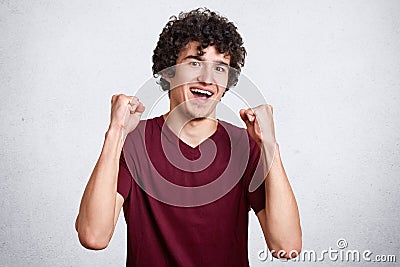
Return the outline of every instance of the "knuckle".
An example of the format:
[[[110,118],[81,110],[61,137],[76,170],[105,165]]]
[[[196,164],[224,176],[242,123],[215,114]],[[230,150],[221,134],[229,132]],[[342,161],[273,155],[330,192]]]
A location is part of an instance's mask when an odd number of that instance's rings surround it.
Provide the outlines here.
[[[265,111],[272,111],[273,109],[272,105],[267,104],[263,104],[259,106],[259,109]]]
[[[263,106],[263,104],[257,106],[253,109],[261,109]]]
[[[116,101],[119,99],[120,95],[121,94],[114,94],[112,97],[113,100]]]
[[[128,98],[123,94],[118,94],[116,98],[117,102],[122,102],[126,100],[124,99]]]
[[[271,105],[269,105],[269,109],[270,113],[273,113],[273,106]]]
[[[259,112],[259,111],[264,109],[263,106],[264,105],[260,105],[256,107],[252,110],[255,112]]]
[[[116,94],[112,96],[111,103],[117,105],[123,103],[128,97],[123,94]]]

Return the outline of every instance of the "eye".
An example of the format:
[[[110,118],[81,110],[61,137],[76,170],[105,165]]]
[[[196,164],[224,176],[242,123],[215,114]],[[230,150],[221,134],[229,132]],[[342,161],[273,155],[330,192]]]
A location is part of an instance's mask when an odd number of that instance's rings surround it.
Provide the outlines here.
[[[189,62],[189,65],[196,67],[199,67],[200,66],[200,62],[196,61],[193,61]]]
[[[216,68],[216,71],[221,72],[225,72],[226,70],[226,68],[221,66],[216,66],[215,70]]]

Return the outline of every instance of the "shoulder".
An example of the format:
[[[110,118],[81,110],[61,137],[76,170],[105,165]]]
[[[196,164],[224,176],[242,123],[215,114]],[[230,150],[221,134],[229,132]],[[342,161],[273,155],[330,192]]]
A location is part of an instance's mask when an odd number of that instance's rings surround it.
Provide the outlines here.
[[[155,131],[159,131],[162,127],[162,117],[160,117],[162,116],[145,119],[140,120],[140,121],[137,126],[132,132],[127,135],[127,139],[125,140],[138,140],[143,139],[147,135],[151,135],[155,133]]]
[[[245,128],[237,126],[223,120],[219,120],[219,123],[228,134],[231,140],[232,144],[243,144],[241,145],[248,143],[251,151],[256,150],[257,150],[258,147],[256,142],[252,139]]]
[[[220,126],[228,133],[229,137],[233,140],[245,138],[247,136],[246,132],[247,133],[246,129],[242,127],[239,127],[223,120],[218,120]]]

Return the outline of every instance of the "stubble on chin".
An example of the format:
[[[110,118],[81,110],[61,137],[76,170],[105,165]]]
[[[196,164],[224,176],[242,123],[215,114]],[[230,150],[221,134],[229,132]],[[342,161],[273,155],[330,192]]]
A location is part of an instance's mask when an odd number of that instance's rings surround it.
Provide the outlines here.
[[[185,107],[186,113],[186,117],[191,120],[201,120],[210,118],[215,116],[216,103],[207,103],[200,105],[195,104],[194,106],[190,101],[185,104],[187,106]]]

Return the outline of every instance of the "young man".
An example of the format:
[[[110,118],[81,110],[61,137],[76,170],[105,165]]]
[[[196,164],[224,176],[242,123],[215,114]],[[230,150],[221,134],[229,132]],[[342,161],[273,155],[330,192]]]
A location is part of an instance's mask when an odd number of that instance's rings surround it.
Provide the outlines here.
[[[163,30],[153,56],[153,73],[161,76],[160,83],[163,89],[169,90],[170,112],[159,117],[146,120],[139,120],[145,108],[138,98],[124,95],[116,95],[112,97],[110,125],[106,135],[102,151],[85,190],[76,222],[76,227],[81,244],[88,249],[102,249],[107,246],[112,236],[120,211],[123,206],[128,230],[128,245],[127,266],[248,266],[247,244],[248,212],[252,207],[261,225],[267,243],[274,256],[287,258],[297,255],[289,252],[301,250],[301,230],[297,204],[280,158],[279,147],[275,142],[272,106],[264,105],[240,111],[240,116],[246,125],[248,131],[216,119],[216,106],[224,94],[237,80],[237,75],[243,65],[246,53],[241,38],[234,25],[226,19],[206,9],[197,9],[170,20]],[[254,176],[261,174],[257,167],[260,159],[269,170],[266,180],[254,191],[248,191]],[[271,145],[274,151],[273,162],[271,158]]]

